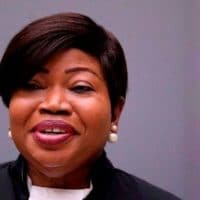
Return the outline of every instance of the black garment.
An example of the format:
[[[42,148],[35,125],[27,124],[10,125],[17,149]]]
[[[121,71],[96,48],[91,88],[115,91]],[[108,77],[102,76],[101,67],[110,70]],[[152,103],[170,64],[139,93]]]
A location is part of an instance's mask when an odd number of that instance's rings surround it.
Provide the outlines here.
[[[171,194],[160,189],[144,181],[125,172],[118,169],[114,168],[110,161],[107,159],[105,153],[104,153],[95,164],[92,176],[93,189],[89,195],[84,200],[180,200],[180,199]],[[23,157],[19,155],[19,158],[15,161],[6,163],[0,165],[0,199],[5,200],[28,200],[29,194],[27,186],[27,172],[26,163]]]

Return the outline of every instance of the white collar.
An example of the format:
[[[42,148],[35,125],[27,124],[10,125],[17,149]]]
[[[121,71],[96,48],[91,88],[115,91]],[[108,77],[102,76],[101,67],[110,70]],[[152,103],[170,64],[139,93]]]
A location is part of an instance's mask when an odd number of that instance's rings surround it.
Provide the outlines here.
[[[81,200],[85,198],[91,191],[93,187],[91,182],[90,181],[90,186],[89,188],[81,189],[65,189],[53,188],[43,187],[32,185],[32,183],[30,177],[27,177],[27,183],[29,191],[29,200],[56,200],[60,199],[73,200]]]

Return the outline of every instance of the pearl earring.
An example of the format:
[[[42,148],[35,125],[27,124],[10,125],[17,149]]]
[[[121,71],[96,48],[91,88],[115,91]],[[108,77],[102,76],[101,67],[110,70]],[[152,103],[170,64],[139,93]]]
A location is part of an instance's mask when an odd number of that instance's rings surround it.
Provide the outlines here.
[[[11,138],[12,138],[12,133],[10,129],[8,131],[8,137]]]
[[[111,143],[116,143],[118,141],[118,137],[117,132],[118,128],[117,125],[113,124],[111,127],[111,131],[108,136],[108,141]]]
[[[111,133],[113,132],[109,133],[109,136],[108,141],[111,143],[116,143],[118,140],[118,135],[115,133]]]
[[[118,129],[117,125],[113,124],[111,127],[111,132],[117,133]]]

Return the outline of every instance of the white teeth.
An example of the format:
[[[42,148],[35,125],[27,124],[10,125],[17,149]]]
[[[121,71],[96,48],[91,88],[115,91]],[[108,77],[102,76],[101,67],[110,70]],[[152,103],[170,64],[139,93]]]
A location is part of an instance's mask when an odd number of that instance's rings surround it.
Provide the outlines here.
[[[64,132],[64,130],[57,128],[55,128],[51,131],[57,133]]]
[[[53,129],[48,128],[50,129],[46,129],[42,132],[47,133],[65,133],[65,130],[57,128],[51,128]]]

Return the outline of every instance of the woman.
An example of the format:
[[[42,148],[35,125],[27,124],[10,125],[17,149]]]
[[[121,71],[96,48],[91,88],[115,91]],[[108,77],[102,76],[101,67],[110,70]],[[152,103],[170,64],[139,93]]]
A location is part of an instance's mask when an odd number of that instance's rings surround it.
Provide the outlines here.
[[[99,200],[110,199],[115,200],[152,199],[178,199],[178,198],[114,167],[107,158],[104,149],[106,142],[117,142],[117,131],[119,119],[126,98],[127,82],[127,71],[124,53],[117,39],[109,32],[86,16],[76,13],[63,13],[40,19],[28,25],[12,39],[3,56],[0,67],[0,92],[3,102],[9,109],[10,127],[9,133],[21,155],[16,161],[2,164],[0,172],[0,189],[3,199],[37,200],[66,199],[88,199]]]

